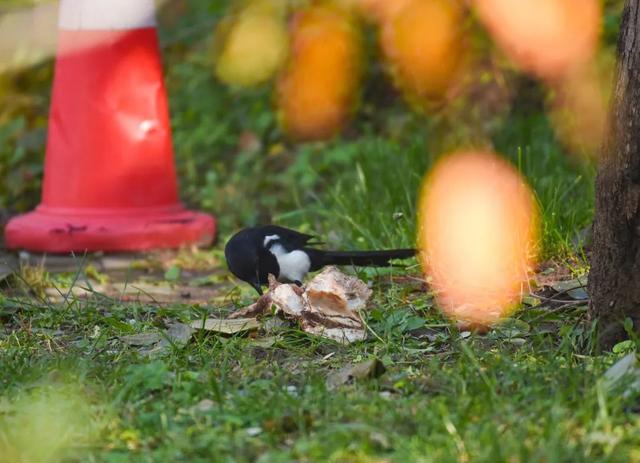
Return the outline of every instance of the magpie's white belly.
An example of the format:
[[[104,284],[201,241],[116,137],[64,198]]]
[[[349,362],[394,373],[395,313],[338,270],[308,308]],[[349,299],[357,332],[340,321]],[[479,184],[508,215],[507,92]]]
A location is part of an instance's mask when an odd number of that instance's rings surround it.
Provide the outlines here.
[[[274,244],[269,250],[276,258],[280,269],[279,280],[292,282],[297,281],[302,281],[309,271],[311,264],[310,258],[304,251],[296,250],[288,252],[279,244]]]

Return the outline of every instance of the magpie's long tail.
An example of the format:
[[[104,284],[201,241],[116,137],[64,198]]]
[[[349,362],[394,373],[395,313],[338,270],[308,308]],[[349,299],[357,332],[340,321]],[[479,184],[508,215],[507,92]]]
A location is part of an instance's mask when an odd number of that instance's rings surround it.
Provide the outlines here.
[[[361,266],[380,267],[391,266],[390,261],[396,259],[404,259],[412,257],[416,254],[416,249],[403,249],[372,251],[328,251],[313,249],[306,249],[312,260],[311,270],[317,270],[326,265],[348,265]]]

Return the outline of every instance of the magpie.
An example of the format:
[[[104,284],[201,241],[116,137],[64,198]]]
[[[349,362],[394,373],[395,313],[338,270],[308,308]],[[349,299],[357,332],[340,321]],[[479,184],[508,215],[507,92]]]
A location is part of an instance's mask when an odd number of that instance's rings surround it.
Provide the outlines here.
[[[225,247],[225,256],[229,270],[238,278],[250,284],[262,296],[262,285],[268,285],[268,275],[272,274],[281,282],[294,283],[301,287],[304,278],[308,272],[317,270],[327,265],[346,265],[379,267],[390,266],[390,260],[408,258],[415,255],[415,249],[403,249],[372,251],[327,251],[311,247],[322,244],[313,236],[275,225],[266,225],[242,229],[230,238]]]

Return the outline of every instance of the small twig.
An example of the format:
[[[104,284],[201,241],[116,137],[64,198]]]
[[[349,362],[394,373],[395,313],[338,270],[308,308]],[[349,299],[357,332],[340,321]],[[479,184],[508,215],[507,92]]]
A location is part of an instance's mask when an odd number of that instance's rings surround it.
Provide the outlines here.
[[[405,278],[409,280],[416,281],[424,284],[428,284],[427,280],[423,278],[416,277],[409,275],[404,275],[403,278]]]
[[[577,286],[564,289],[565,290],[558,291],[556,295],[562,295],[566,294],[570,291],[576,290],[577,289],[586,288],[586,286],[585,284],[581,284]],[[554,288],[550,286],[552,289]]]
[[[557,313],[563,310],[571,307],[576,308],[583,306],[585,304],[578,304],[580,305],[574,304],[580,301],[573,301],[570,303],[566,303],[553,308],[551,308],[538,316],[537,316],[530,320],[531,323],[535,322],[540,319],[546,317],[551,314]]]
[[[384,339],[374,331],[371,327],[367,322],[362,312],[362,310],[358,310],[358,314],[362,323],[364,328],[372,333],[374,336],[376,338],[381,342],[386,345],[386,343]]]
[[[531,297],[547,302],[566,303],[572,303],[583,302],[586,300],[582,299],[570,299],[572,300],[561,299],[551,298],[534,294],[531,294]]]

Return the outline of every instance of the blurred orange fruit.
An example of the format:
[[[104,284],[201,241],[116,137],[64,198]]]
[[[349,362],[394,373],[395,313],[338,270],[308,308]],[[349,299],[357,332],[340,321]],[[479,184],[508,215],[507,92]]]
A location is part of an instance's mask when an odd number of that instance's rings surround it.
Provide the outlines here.
[[[403,7],[410,0],[353,0],[356,4],[356,9],[366,19],[373,22],[381,22],[389,18]]]
[[[349,117],[355,105],[360,75],[362,56],[360,39],[358,30],[347,10],[327,5],[316,5],[297,12],[293,17],[290,30],[291,38],[291,55],[288,63],[278,82],[277,91],[277,101],[281,123],[285,131],[293,140],[304,141],[326,139],[339,133]]]
[[[284,6],[276,2],[269,2],[261,0],[254,0],[243,7],[237,13],[228,15],[218,25],[216,31],[216,64],[215,69],[217,77],[227,85],[246,87],[264,83],[273,77],[280,69],[286,60],[289,45]]]
[[[441,309],[451,318],[468,324],[484,326],[493,324],[513,310],[526,287],[529,273],[534,265],[538,238],[538,211],[532,192],[518,173],[509,163],[490,152],[463,151],[452,154],[440,161],[426,179],[421,192],[419,208],[419,236],[420,260],[424,270],[430,277]]]
[[[463,16],[461,6],[454,0],[408,0],[398,9],[389,14],[384,15],[381,24],[381,43],[384,54],[389,64],[394,82],[404,93],[409,101],[421,106],[443,98],[455,79],[461,65],[463,48],[462,40]]]
[[[589,158],[595,158],[602,146],[606,131],[606,126],[609,104],[609,99],[612,89],[615,61],[613,54],[602,53],[598,60],[567,75],[552,84],[552,94],[548,102],[549,115],[556,135],[571,154],[575,154]]]
[[[473,0],[479,15],[497,43],[520,68],[542,78],[555,79],[588,61],[594,52],[596,47],[600,28],[601,8],[598,0]]]

